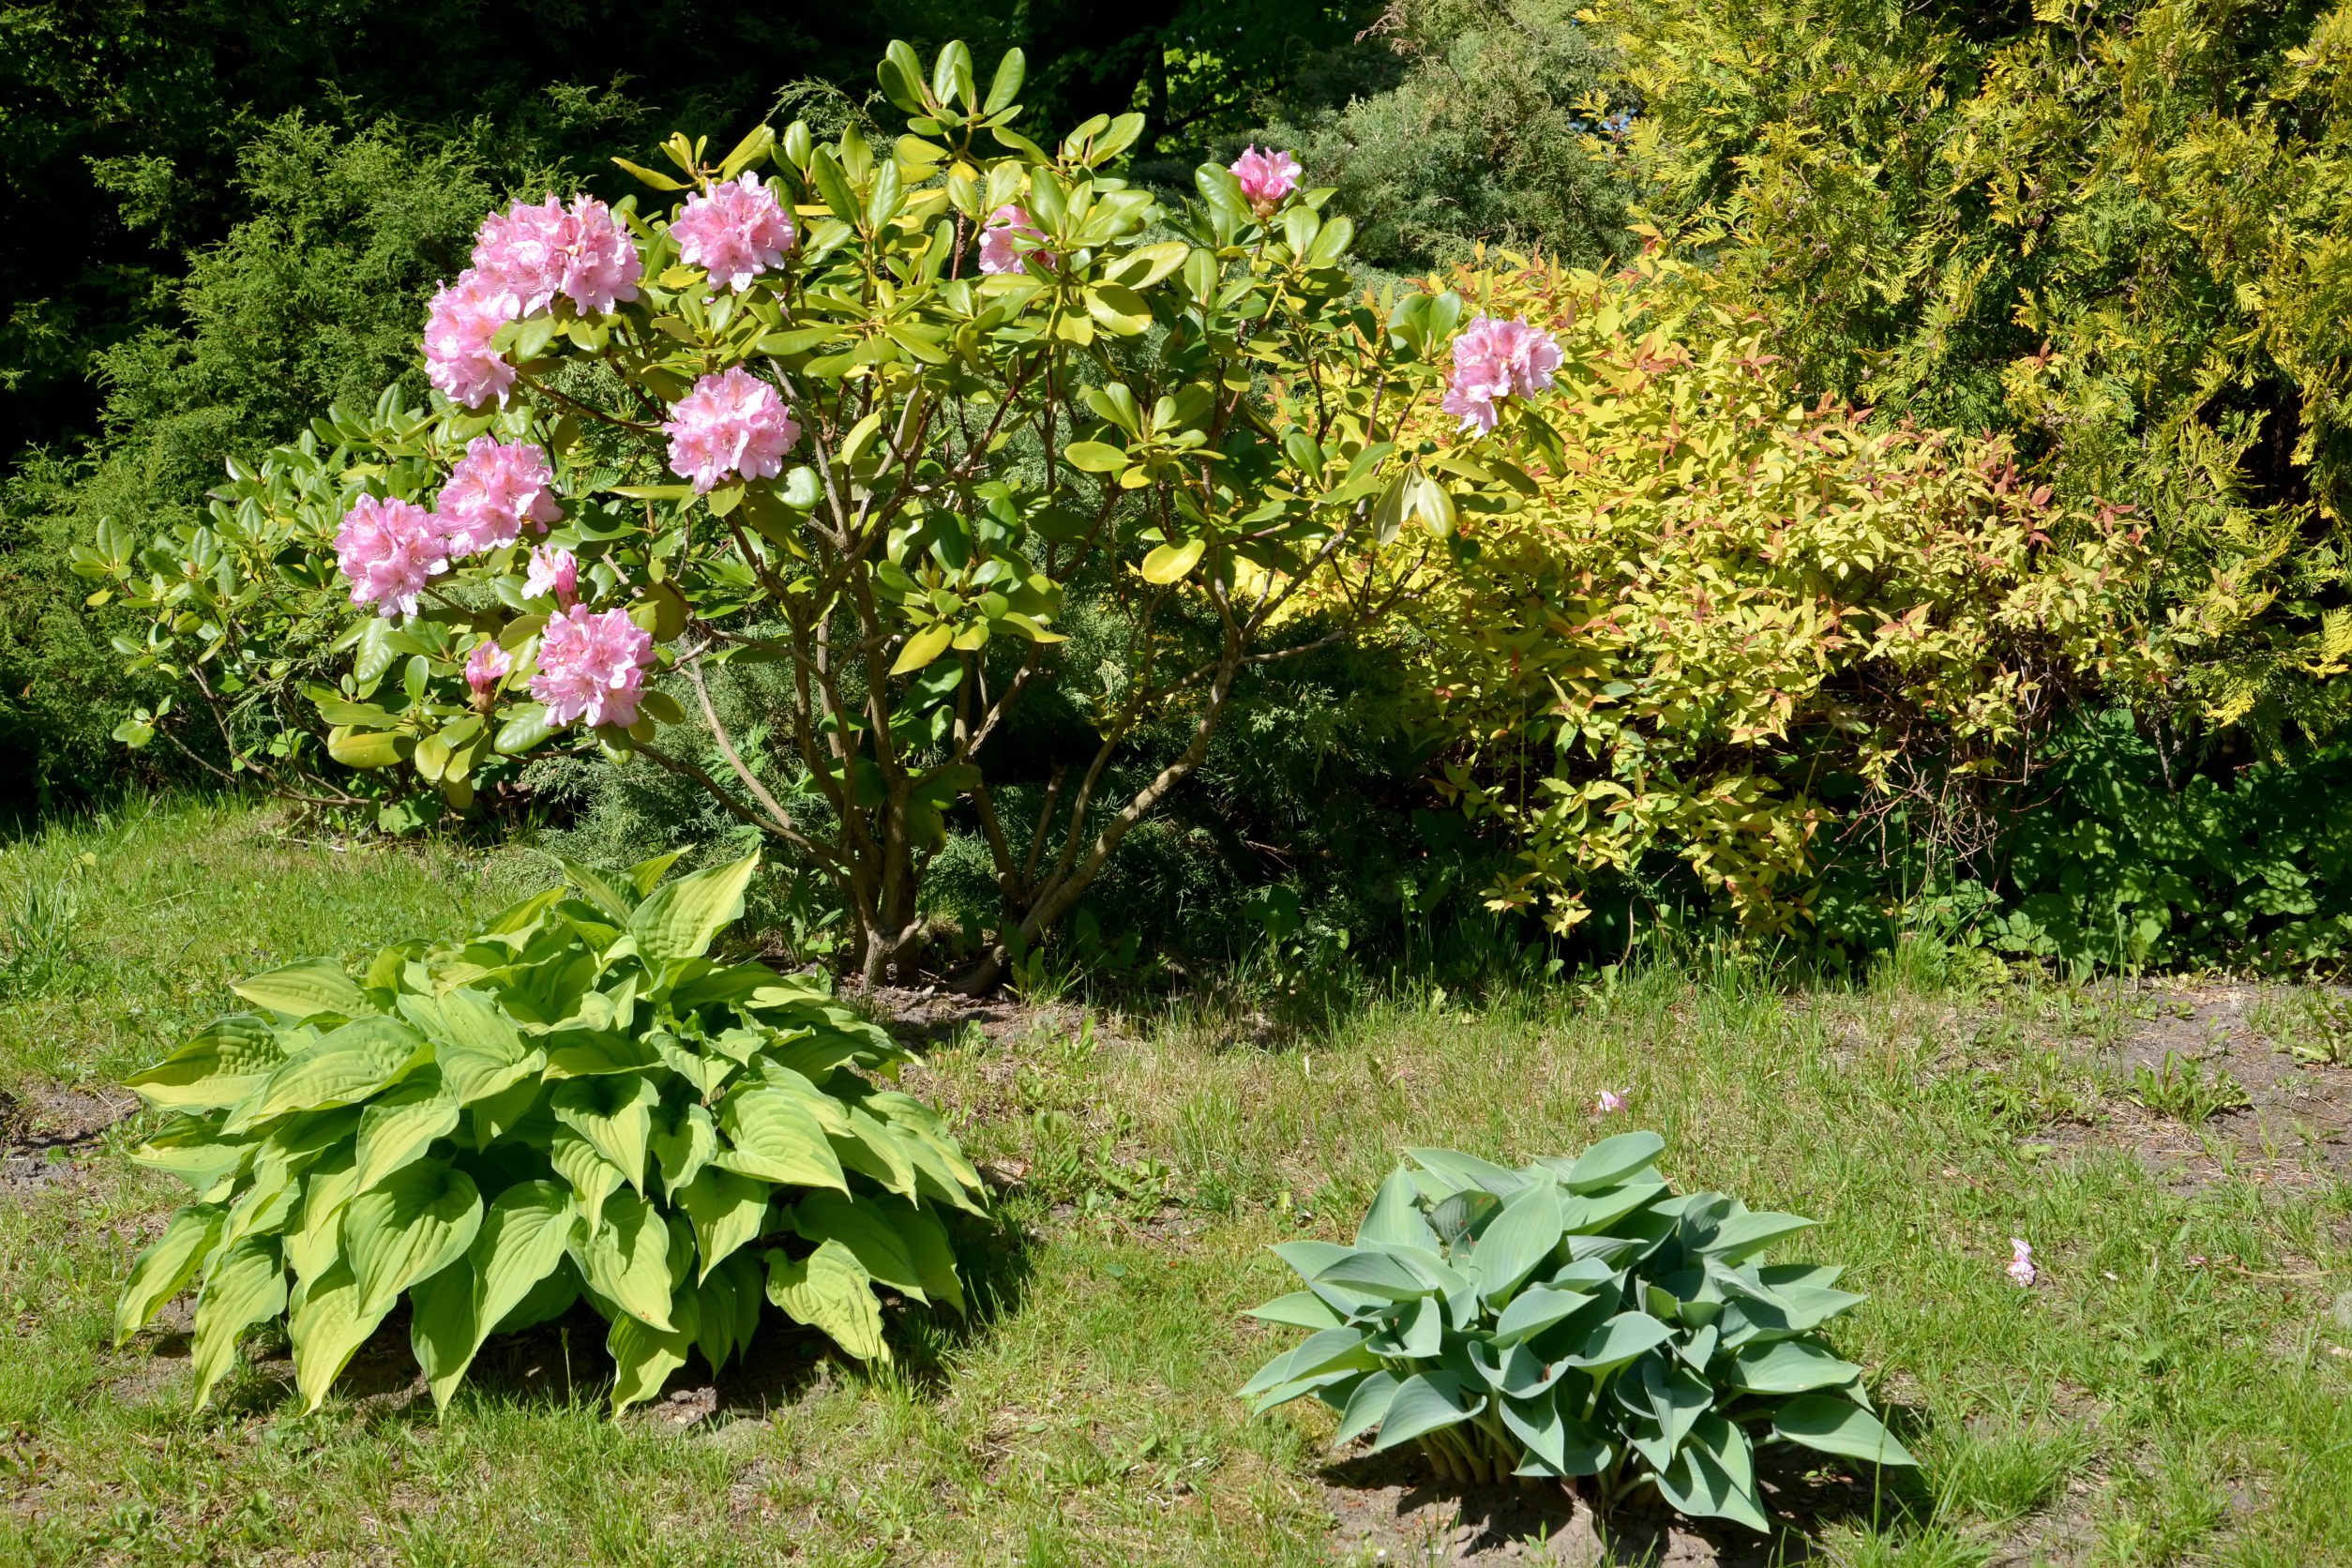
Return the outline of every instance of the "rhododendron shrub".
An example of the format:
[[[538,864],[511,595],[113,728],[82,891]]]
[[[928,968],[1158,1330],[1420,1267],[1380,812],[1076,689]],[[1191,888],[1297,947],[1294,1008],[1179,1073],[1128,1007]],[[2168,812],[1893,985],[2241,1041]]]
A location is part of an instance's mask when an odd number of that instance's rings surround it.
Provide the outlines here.
[[[662,172],[624,162],[636,194],[519,202],[484,220],[468,269],[435,296],[422,341],[434,403],[332,413],[304,441],[233,475],[205,529],[137,553],[116,531],[83,562],[156,618],[139,660],[189,673],[218,716],[241,691],[301,689],[315,710],[287,717],[336,762],[435,790],[456,809],[534,754],[564,748],[674,771],[840,893],[866,979],[906,972],[927,926],[921,878],[954,816],[988,843],[1003,910],[967,984],[984,986],[1073,907],[1125,837],[1199,764],[1244,668],[1326,642],[1387,612],[1458,508],[1500,510],[1528,483],[1503,456],[1534,425],[1542,345],[1518,339],[1480,383],[1479,459],[1433,467],[1436,445],[1399,438],[1448,394],[1463,303],[1452,295],[1361,296],[1345,267],[1353,227],[1278,149],[1198,172],[1197,196],[1172,208],[1111,172],[1140,133],[1142,116],[1095,117],[1051,144],[1017,130],[1022,57],[1008,53],[983,93],[961,44],[929,68],[895,45],[880,75],[909,132],[888,144],[761,127],[715,161],[702,142],[672,137]],[[735,660],[787,666],[787,707],[753,735],[729,730],[708,687]],[[1022,701],[1051,686],[1092,746],[1059,761],[1018,753],[1003,738]],[[351,786],[298,737],[291,744],[320,799]],[[1114,628],[1074,659],[1065,646],[1079,624]],[[273,639],[297,624],[314,628],[297,658]]]

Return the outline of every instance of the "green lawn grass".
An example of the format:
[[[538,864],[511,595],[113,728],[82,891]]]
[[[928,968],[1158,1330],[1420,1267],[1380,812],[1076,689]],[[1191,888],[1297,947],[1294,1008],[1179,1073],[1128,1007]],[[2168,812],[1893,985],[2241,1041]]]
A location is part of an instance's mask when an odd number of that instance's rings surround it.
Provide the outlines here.
[[[2086,1048],[2129,1012],[2115,997],[2014,987],[1979,997],[1910,983],[1784,995],[1736,969],[1650,972],[1609,994],[1513,993],[1474,1013],[1436,993],[1368,1005],[1321,1039],[1267,1049],[1203,1008],[1071,1027],[1060,1017],[935,1050],[912,1082],[956,1110],[973,1155],[1026,1176],[966,1251],[988,1304],[969,1325],[898,1322],[897,1364],[872,1373],[822,1358],[772,1312],[754,1365],[718,1380],[718,1410],[683,1428],[661,1409],[614,1423],[596,1397],[601,1348],[590,1326],[540,1337],[437,1418],[389,1349],[314,1417],[293,1414],[280,1342],[262,1334],[210,1410],[188,1411],[184,1342],[153,1331],[113,1351],[107,1318],[129,1259],[179,1194],[122,1157],[137,1120],[82,1154],[73,1177],[0,1199],[0,1562],[1305,1563],[1333,1560],[1325,1413],[1300,1406],[1253,1423],[1230,1392],[1292,1334],[1237,1316],[1291,1285],[1265,1245],[1295,1235],[1346,1239],[1400,1145],[1446,1143],[1508,1161],[1581,1147],[1600,1132],[1649,1124],[1666,1135],[1670,1177],[1824,1221],[1792,1254],[1851,1266],[1847,1284],[1872,1295],[1838,1334],[1925,1463],[1919,1478],[1860,1515],[1812,1521],[1812,1549],[1843,1563],[2352,1563],[2352,1332],[2330,1304],[2352,1286],[2352,1190],[2326,1179],[2172,1181],[2096,1132],[2051,1144],[2034,1136],[2049,1116],[2128,1089],[2028,1043],[2072,1018]],[[227,980],[304,952],[356,953],[397,935],[448,933],[540,878],[527,851],[356,850],[289,842],[240,807],[180,803],[54,831],[0,853],[0,885],[59,889],[75,904],[58,963],[12,976],[0,1008],[0,1086],[19,1098],[112,1082],[227,1003]],[[2032,1240],[2044,1274],[2030,1292],[2003,1276],[2012,1235]],[[1604,1125],[1590,1108],[1602,1087],[1630,1091],[1631,1109]]]

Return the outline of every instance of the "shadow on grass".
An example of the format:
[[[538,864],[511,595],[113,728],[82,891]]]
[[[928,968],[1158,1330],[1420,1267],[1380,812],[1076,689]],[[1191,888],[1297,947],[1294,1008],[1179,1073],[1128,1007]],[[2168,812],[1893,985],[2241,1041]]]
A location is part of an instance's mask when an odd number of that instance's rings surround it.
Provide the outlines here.
[[[968,1295],[966,1315],[885,1296],[883,1321],[898,1380],[927,1398],[943,1394],[958,1352],[1019,1307],[1033,1271],[1020,1226],[1000,1208],[985,1218],[957,1214],[948,1220]],[[794,1405],[815,1389],[865,1373],[827,1335],[794,1320],[771,1304],[764,1306],[749,1346],[716,1372],[695,1349],[648,1408],[699,1393],[693,1413],[759,1416]],[[616,1366],[607,1349],[608,1322],[583,1300],[553,1320],[486,1341],[469,1370],[460,1396],[545,1409],[599,1405],[609,1396]],[[410,1313],[405,1301],[385,1317],[337,1380],[336,1394],[362,1407],[425,1417],[433,1410],[429,1390],[411,1346]],[[301,1406],[294,1366],[281,1335],[272,1349],[257,1349],[249,1376],[223,1393],[223,1409],[243,1415],[288,1414]],[[154,1353],[187,1355],[185,1334]]]
[[[1561,1560],[1632,1565],[1710,1562],[1720,1568],[1767,1568],[1819,1560],[1817,1539],[1833,1525],[1859,1524],[1880,1529],[1903,1519],[1923,1520],[1932,1515],[1932,1500],[1912,1470],[1889,1470],[1877,1474],[1806,1450],[1772,1447],[1757,1455],[1757,1485],[1774,1530],[1765,1536],[1728,1521],[1682,1517],[1645,1487],[1602,1519],[1586,1494],[1554,1483],[1459,1484],[1438,1476],[1417,1447],[1336,1458],[1315,1472],[1339,1519],[1339,1540],[1386,1551],[1390,1560],[1416,1560],[1415,1553],[1442,1549],[1448,1560],[1491,1556],[1539,1560],[1566,1552]]]

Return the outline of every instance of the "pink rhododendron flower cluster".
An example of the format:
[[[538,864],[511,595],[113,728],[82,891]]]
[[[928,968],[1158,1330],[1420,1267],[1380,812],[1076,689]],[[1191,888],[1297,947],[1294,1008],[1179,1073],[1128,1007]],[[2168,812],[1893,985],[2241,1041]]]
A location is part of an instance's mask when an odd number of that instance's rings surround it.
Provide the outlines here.
[[[2038,1272],[2032,1259],[2032,1247],[2026,1240],[2012,1237],[2013,1258],[2005,1272],[2019,1288],[2030,1288],[2037,1281]]]
[[[584,195],[575,197],[568,210],[551,194],[536,206],[517,201],[505,215],[492,214],[481,225],[473,252],[474,270],[513,295],[512,317],[524,317],[548,306],[558,293],[567,295],[582,313],[609,313],[619,301],[636,299],[642,263],[627,231],[605,204]]]
[[[678,244],[681,262],[705,270],[714,285],[722,285],[738,292],[748,286],[759,272],[783,265],[784,254],[796,241],[796,227],[773,192],[747,172],[736,183],[716,182],[706,194],[690,195],[682,213],[669,230]]]
[[[430,384],[464,407],[478,407],[494,397],[503,402],[514,381],[515,369],[490,345],[500,327],[547,306],[560,292],[585,313],[609,313],[619,301],[636,299],[642,264],[628,232],[606,204],[587,196],[576,197],[567,210],[551,195],[540,205],[515,203],[506,214],[488,217],[477,233],[472,265],[434,294],[424,339]]]
[[[475,408],[494,398],[503,402],[515,379],[515,369],[491,348],[491,339],[501,326],[512,317],[510,296],[505,289],[470,268],[454,282],[440,289],[431,300],[424,340],[429,383],[458,404]]]
[[[661,427],[670,437],[670,462],[673,471],[690,479],[697,493],[704,493],[731,473],[747,479],[771,477],[781,471],[784,457],[801,434],[773,386],[737,367],[723,372],[701,377],[689,394],[673,406],[671,419]]]
[[[578,576],[578,560],[568,550],[535,547],[532,551],[523,592],[526,598],[553,595],[563,608],[569,609],[576,596]]]
[[[513,671],[512,656],[495,641],[486,640],[474,648],[464,666],[464,678],[477,698],[487,697],[495,686]]]
[[[439,495],[435,508],[446,535],[447,553],[452,559],[514,544],[527,520],[543,531],[563,515],[552,490],[554,475],[544,452],[535,445],[501,443],[487,435],[474,438]]]
[[[584,718],[590,726],[634,724],[639,714],[644,670],[652,661],[654,642],[651,634],[637,626],[621,609],[593,613],[583,606],[575,606],[549,622],[542,635],[536,671],[529,685],[533,696],[546,705],[551,722],[563,726]]]
[[[1561,351],[1550,336],[1526,323],[1482,316],[1472,321],[1455,341],[1455,374],[1440,407],[1462,417],[1464,430],[1493,430],[1498,421],[1497,400],[1509,396],[1529,397],[1552,387],[1554,373],[1562,362]]]
[[[1303,168],[1289,153],[1272,149],[1261,151],[1253,144],[1229,168],[1260,219],[1270,216],[1277,206],[1294,191]]]
[[[1015,243],[1018,238],[1043,240],[1042,232],[1033,226],[1029,214],[1020,205],[1007,204],[995,209],[982,232],[979,269],[987,274],[1009,274],[1023,271],[1023,252]],[[1053,253],[1040,249],[1033,251],[1046,265],[1053,264]]]
[[[419,595],[430,578],[446,570],[446,547],[439,522],[431,514],[413,503],[362,495],[346,514],[335,538],[339,571],[351,585],[350,597],[353,605],[376,605],[379,615],[414,614]]]

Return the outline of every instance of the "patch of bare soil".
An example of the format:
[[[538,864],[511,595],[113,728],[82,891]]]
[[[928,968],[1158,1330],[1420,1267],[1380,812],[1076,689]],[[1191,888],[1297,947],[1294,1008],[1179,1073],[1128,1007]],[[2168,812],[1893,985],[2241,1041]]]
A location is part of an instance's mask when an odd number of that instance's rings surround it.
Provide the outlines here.
[[[23,1194],[86,1179],[81,1156],[109,1129],[139,1108],[137,1097],[120,1089],[95,1093],[36,1083],[12,1093],[0,1091],[0,1196]]]
[[[1691,1521],[1657,1507],[1623,1506],[1605,1526],[1588,1501],[1560,1485],[1462,1486],[1438,1478],[1416,1450],[1407,1448],[1344,1458],[1324,1468],[1319,1476],[1324,1504],[1336,1518],[1332,1542],[1335,1560],[1352,1564],[1522,1561],[1580,1568],[1639,1563],[1656,1568],[1772,1568],[1814,1560],[1811,1536],[1831,1519],[1869,1515],[1874,1500],[1867,1486],[1833,1466],[1807,1467],[1811,1458],[1769,1450],[1758,1455],[1758,1489],[1778,1528],[1768,1537],[1725,1521]]]
[[[2290,1192],[2352,1178],[2352,1065],[2304,1062],[2254,1023],[2267,988],[2257,984],[2198,982],[2156,988],[2126,1000],[2131,1017],[2104,1056],[2111,1084],[2097,1124],[2058,1127],[2039,1137],[2060,1144],[2119,1143],[2186,1188],[2204,1187],[2233,1177]]]

